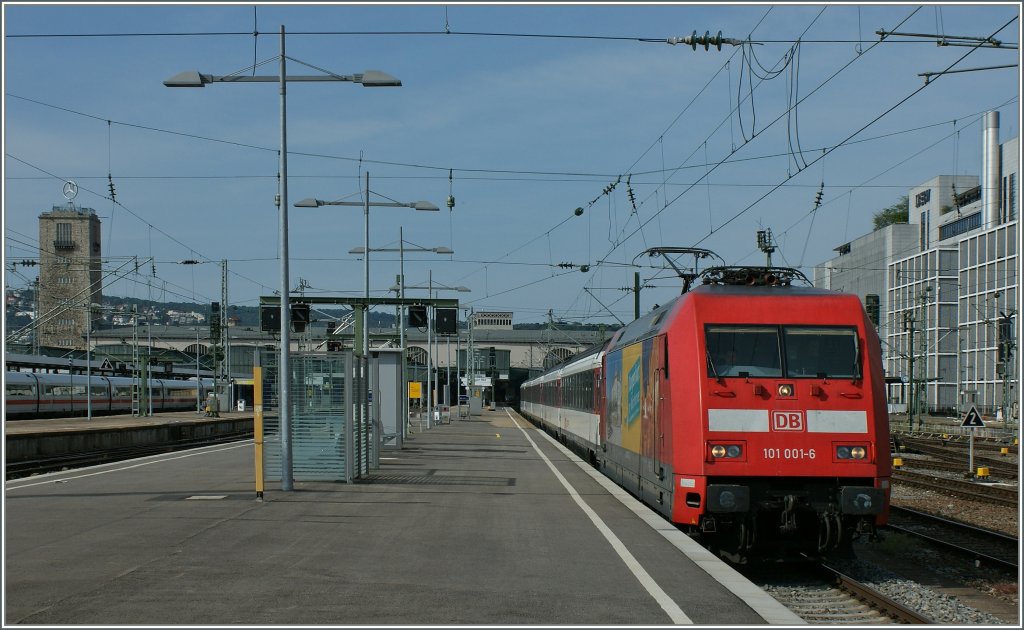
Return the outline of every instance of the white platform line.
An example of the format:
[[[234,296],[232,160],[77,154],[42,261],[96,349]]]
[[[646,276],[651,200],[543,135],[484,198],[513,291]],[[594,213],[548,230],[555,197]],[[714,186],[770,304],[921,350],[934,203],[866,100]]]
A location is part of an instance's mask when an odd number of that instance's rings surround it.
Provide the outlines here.
[[[506,412],[515,425],[523,434],[577,504],[591,520],[595,526],[608,541],[627,567],[642,585],[669,616],[673,624],[692,624],[692,621],[646,571],[618,538],[607,526],[591,507],[583,500],[575,489],[556,468],[506,408]]]
[[[728,590],[740,598],[769,624],[788,625],[807,625],[806,621],[791,611],[676,527],[591,466],[541,429],[541,434],[553,445],[567,455],[580,468],[636,515],[659,533],[691,560]]]

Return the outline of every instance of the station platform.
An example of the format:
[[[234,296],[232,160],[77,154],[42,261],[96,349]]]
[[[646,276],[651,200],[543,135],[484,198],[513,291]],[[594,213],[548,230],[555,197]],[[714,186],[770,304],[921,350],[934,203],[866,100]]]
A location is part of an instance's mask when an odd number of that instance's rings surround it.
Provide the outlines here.
[[[249,440],[10,481],[5,484],[5,624],[148,625],[288,624],[311,625],[703,625],[804,624],[794,614],[508,408],[501,408],[411,434],[401,450],[382,451],[379,469],[355,483],[295,482],[293,491],[281,492],[279,483],[268,483],[262,502],[255,497],[253,441]]]
[[[56,418],[5,420],[5,435],[45,434],[77,431],[119,429],[157,426],[165,424],[195,423],[200,424],[215,422],[219,419],[235,419],[253,420],[253,411],[242,412],[234,411],[220,412],[220,418],[208,417],[193,410],[187,411],[160,412],[150,416],[134,416],[130,414],[122,414],[95,416],[90,419],[84,416]]]
[[[125,414],[88,417],[81,416],[60,418],[8,420],[4,422],[5,454],[7,462],[18,462],[47,457],[63,456],[128,447],[147,447],[173,444],[185,441],[251,435],[253,428],[253,412],[221,412],[218,417],[209,417],[194,411],[159,412],[151,416],[136,416]]]

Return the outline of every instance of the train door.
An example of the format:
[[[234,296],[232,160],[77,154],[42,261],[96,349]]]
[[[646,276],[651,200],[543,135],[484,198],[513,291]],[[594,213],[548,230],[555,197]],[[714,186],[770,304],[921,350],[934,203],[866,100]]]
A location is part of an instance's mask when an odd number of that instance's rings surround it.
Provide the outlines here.
[[[643,500],[654,506],[667,505],[667,493],[671,484],[666,482],[667,473],[664,461],[664,428],[662,424],[668,420],[663,417],[662,395],[663,381],[665,377],[664,360],[665,336],[657,336],[643,342],[643,374],[641,411],[642,433],[641,466],[641,484]]]
[[[112,405],[114,394],[114,387],[109,378],[104,376],[100,376],[99,379],[103,386],[106,390],[106,394],[104,398],[101,402],[101,408],[103,412],[108,413],[112,410],[113,406]],[[94,404],[94,410],[96,407],[95,402]]]

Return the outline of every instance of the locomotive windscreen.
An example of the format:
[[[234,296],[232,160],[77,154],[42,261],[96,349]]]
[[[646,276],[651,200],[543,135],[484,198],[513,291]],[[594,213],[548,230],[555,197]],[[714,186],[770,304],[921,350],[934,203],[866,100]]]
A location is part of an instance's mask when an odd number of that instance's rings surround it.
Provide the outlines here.
[[[857,336],[854,327],[767,326],[708,325],[706,329],[708,375],[714,377],[855,378],[859,377]]]
[[[791,377],[804,377],[853,378],[857,377],[857,341],[856,330],[851,328],[795,327],[783,327],[784,343],[786,354],[787,375]]]
[[[779,331],[777,326],[757,326],[711,325],[706,327],[709,376],[734,376],[781,377],[782,373]]]

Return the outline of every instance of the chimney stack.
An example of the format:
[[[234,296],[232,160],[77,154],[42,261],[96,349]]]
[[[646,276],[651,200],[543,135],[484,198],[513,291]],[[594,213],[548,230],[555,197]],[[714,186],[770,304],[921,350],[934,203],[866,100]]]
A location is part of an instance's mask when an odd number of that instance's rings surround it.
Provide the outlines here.
[[[984,228],[990,228],[1000,223],[1000,180],[999,111],[989,111],[984,114],[983,123],[983,145],[981,191]]]

